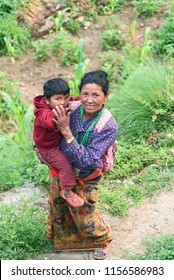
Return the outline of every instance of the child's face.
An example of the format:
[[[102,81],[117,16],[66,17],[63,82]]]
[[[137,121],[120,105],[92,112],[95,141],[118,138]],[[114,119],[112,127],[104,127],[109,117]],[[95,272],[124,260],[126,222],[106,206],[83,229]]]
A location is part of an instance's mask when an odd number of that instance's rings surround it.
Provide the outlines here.
[[[63,105],[61,106],[66,107],[68,106],[69,98],[69,94],[64,95],[62,94],[56,94],[50,97],[52,98],[49,99],[45,98],[45,100],[46,104],[47,104],[53,109],[57,106]]]

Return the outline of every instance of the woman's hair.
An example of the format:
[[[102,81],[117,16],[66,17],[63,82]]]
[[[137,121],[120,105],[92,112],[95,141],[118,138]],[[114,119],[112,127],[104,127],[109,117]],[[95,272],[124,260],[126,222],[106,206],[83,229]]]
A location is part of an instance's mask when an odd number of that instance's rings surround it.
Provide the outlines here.
[[[70,93],[70,89],[68,83],[62,79],[60,78],[54,78],[49,80],[44,84],[43,88],[44,94],[45,97],[49,99],[52,96],[56,94],[60,94],[65,95]]]
[[[105,71],[101,70],[95,70],[97,71],[92,71],[87,73],[82,77],[81,82],[79,86],[80,92],[82,88],[82,87],[87,84],[91,84],[93,83],[99,85],[104,93],[104,95],[107,95],[109,90],[109,84],[108,75]]]

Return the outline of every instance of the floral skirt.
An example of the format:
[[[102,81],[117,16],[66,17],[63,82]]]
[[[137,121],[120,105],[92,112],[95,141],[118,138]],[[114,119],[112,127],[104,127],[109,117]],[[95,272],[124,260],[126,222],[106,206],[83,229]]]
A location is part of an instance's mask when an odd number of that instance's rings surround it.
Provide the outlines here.
[[[57,177],[54,169],[50,169],[50,180],[51,184],[50,189],[50,196],[48,202],[48,213],[47,230],[48,238],[54,240],[54,250],[66,250],[70,249],[78,250],[85,249],[85,250],[105,247],[110,243],[112,239],[112,235],[110,227],[102,218],[99,213],[96,207],[98,196],[99,181],[97,178],[90,181],[86,181],[85,183],[77,182],[76,186],[72,190],[85,200],[84,206],[78,208],[74,208],[68,203],[60,196],[60,192],[61,188]]]

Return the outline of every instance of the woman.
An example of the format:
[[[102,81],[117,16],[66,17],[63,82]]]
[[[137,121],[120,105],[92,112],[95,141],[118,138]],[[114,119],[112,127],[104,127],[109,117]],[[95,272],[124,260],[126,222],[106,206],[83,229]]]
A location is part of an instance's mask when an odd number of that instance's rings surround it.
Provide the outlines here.
[[[93,257],[96,259],[103,259],[107,257],[112,239],[112,234],[109,225],[104,222],[96,208],[97,198],[99,183],[102,173],[103,163],[102,156],[106,151],[115,141],[118,128],[116,123],[112,115],[99,133],[95,127],[94,122],[98,120],[103,113],[103,108],[108,98],[109,92],[109,83],[106,72],[100,70],[86,73],[81,80],[80,89],[81,105],[71,113],[71,119],[65,112],[62,106],[54,110],[55,118],[54,122],[64,137],[61,143],[61,149],[68,158],[76,173],[77,183],[73,191],[86,201],[83,206],[75,209],[59,196],[60,188],[58,177],[54,169],[51,169],[51,188],[49,201],[48,230],[48,237],[54,239],[54,246],[55,250],[74,249],[86,249],[94,250]]]

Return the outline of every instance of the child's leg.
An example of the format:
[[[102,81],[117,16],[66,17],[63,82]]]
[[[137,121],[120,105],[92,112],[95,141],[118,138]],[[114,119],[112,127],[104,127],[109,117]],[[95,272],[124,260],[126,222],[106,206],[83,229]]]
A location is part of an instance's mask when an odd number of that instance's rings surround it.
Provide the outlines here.
[[[53,167],[57,169],[59,174],[60,184],[63,190],[61,192],[61,196],[73,206],[76,207],[82,206],[85,202],[71,190],[75,186],[76,182],[75,174],[73,169],[69,161],[60,149],[56,148],[54,148],[47,151],[45,151],[41,153],[45,161],[47,162]]]

